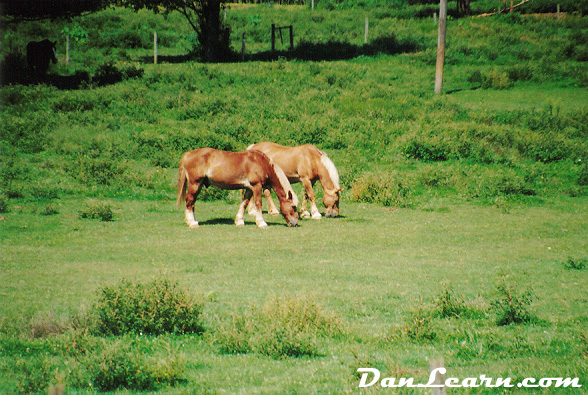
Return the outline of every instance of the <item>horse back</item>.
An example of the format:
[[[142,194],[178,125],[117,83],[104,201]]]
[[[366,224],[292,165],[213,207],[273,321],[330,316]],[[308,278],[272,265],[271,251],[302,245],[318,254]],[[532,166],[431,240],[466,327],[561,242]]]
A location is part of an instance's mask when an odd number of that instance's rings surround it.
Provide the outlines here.
[[[271,171],[271,167],[269,158],[261,152],[254,151],[234,152],[223,151],[211,148],[202,148],[187,152],[183,155],[180,165],[184,167],[188,175],[191,180],[200,180],[226,189],[239,188],[259,183],[265,183]]]
[[[270,142],[261,142],[263,143],[254,144],[248,147],[248,149],[259,150],[267,155],[277,164],[282,168],[291,182],[297,182],[302,177],[311,179],[315,179],[319,173],[321,157],[324,154],[312,144],[306,144],[293,147],[289,147]]]

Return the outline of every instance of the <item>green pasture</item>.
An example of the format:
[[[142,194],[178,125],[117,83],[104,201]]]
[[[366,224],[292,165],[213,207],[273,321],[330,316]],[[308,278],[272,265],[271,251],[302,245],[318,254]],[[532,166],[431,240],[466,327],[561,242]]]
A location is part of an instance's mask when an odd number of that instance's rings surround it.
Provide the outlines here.
[[[163,342],[171,355],[185,359],[184,382],[161,393],[357,393],[358,376],[353,373],[359,367],[376,367],[390,376],[409,376],[427,382],[428,358],[443,357],[449,372],[456,377],[545,377],[574,376],[586,383],[586,270],[565,269],[565,261],[587,256],[587,199],[563,199],[534,207],[514,206],[507,214],[497,207],[438,202],[423,210],[404,209],[394,210],[374,205],[344,202],[340,219],[304,220],[299,228],[287,228],[281,218],[266,215],[270,229],[258,230],[251,217],[243,229],[231,224],[237,205],[224,202],[197,204],[197,215],[202,227],[190,230],[182,221],[183,214],[171,201],[111,200],[114,221],[81,219],[78,214],[83,201],[68,198],[59,203],[59,214],[48,216],[32,213],[30,204],[16,209],[3,220],[2,241],[3,391],[10,391],[22,377],[22,367],[39,357],[54,364],[49,380],[76,376],[73,357],[50,350],[53,343],[65,348],[71,340],[64,334],[36,340],[25,337],[34,323],[66,320],[69,315],[88,309],[98,299],[97,290],[125,279],[140,283],[165,278],[204,298],[204,335],[145,337],[130,335],[126,340],[149,352],[152,343]],[[227,355],[219,352],[213,340],[218,327],[252,306],[260,307],[271,297],[309,298],[338,317],[343,333],[335,338],[320,338],[317,356],[276,359],[257,354]],[[498,327],[490,303],[498,297],[497,286],[504,280],[520,293],[531,289],[534,301],[528,307],[534,317],[531,323]],[[404,332],[411,329],[414,312],[429,309],[449,285],[455,298],[463,300],[470,312],[462,317],[434,318],[425,332],[436,334],[432,339],[407,337]],[[87,394],[87,387],[76,389]]]
[[[511,377],[515,383],[527,377],[578,377],[583,388],[475,388],[451,389],[448,394],[546,393],[581,394],[588,385],[588,214],[588,114],[587,19],[565,2],[563,18],[517,14],[485,18],[450,18],[443,96],[433,95],[437,28],[426,5],[344,9],[343,2],[329,1],[317,9],[260,5],[232,6],[227,10],[236,61],[206,65],[188,56],[195,38],[179,14],[157,15],[114,8],[73,21],[31,22],[3,26],[0,62],[5,76],[0,92],[0,393],[89,393],[242,394],[431,393],[426,389],[359,388],[358,367],[378,368],[384,377],[414,377],[416,383],[427,383],[430,358],[444,358],[448,377]],[[343,187],[340,218],[302,221],[300,228],[286,228],[283,218],[265,215],[269,228],[261,231],[247,215],[245,228],[233,226],[239,194],[209,188],[195,205],[199,229],[187,228],[182,207],[175,207],[178,160],[184,151],[205,146],[237,151],[264,139],[288,145],[311,143],[328,153],[338,169]],[[110,303],[119,303],[124,311],[112,320],[138,319],[141,310],[171,320],[189,307],[202,329],[149,334],[138,328],[119,336],[99,328]],[[46,37],[58,40],[59,64],[53,65],[44,84],[22,83],[26,41]],[[268,53],[270,24],[295,25],[295,49]],[[72,44],[70,64],[63,63],[64,29],[75,25],[89,36]],[[160,64],[152,64],[153,32],[158,29]],[[495,2],[471,2],[476,13],[493,11]],[[239,50],[243,32],[247,37],[247,51],[242,62]],[[365,16],[371,21],[368,43],[363,44]],[[163,302],[176,291],[179,301],[171,308]],[[529,12],[552,12],[536,1]]]

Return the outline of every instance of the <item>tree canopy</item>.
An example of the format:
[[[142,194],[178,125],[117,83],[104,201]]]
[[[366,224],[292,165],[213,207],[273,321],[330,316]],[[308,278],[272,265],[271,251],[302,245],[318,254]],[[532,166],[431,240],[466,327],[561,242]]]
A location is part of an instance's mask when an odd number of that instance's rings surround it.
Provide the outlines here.
[[[19,22],[17,21],[30,20],[49,19],[70,18],[84,14],[98,11],[107,7],[110,3],[105,0],[4,0],[0,0],[0,12],[4,20]]]
[[[228,27],[224,25],[221,19],[221,11],[228,0],[116,0],[116,4],[126,7],[132,8],[136,11],[143,9],[147,9],[157,13],[168,13],[174,11],[181,13],[187,20],[197,34],[199,45],[195,50],[197,55],[205,62],[213,62],[225,60],[230,56],[229,39],[230,32]]]

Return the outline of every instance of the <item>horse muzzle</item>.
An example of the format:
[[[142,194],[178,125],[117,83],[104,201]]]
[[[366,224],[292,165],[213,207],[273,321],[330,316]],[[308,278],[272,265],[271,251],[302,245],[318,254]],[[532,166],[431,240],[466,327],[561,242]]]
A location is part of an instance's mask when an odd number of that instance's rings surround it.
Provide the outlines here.
[[[291,219],[291,220],[287,222],[287,226],[290,227],[298,227],[298,219]]]

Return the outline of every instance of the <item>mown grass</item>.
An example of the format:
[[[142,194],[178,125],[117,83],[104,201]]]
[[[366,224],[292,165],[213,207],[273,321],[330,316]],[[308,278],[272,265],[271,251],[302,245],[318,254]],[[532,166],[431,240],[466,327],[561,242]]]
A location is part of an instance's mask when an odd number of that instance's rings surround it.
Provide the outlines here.
[[[324,392],[348,392],[357,386],[356,368],[363,364],[427,380],[427,358],[443,355],[453,374],[463,378],[475,374],[520,377],[565,374],[587,380],[582,357],[586,301],[581,290],[586,286],[586,270],[567,270],[562,263],[570,256],[584,257],[586,249],[585,197],[537,207],[515,206],[507,214],[497,207],[444,203],[434,204],[426,210],[403,209],[392,211],[377,206],[349,203],[344,206],[343,217],[328,221],[305,221],[300,229],[287,229],[279,219],[267,217],[270,228],[262,236],[251,220],[244,229],[236,229],[231,221],[236,205],[224,203],[202,203],[197,206],[201,228],[195,231],[185,227],[172,202],[114,201],[115,222],[90,221],[77,218],[78,200],[66,201],[57,216],[48,217],[24,212],[12,214],[3,234],[3,342],[9,356],[16,344],[67,344],[70,334],[25,341],[29,325],[50,319],[33,318],[41,308],[67,317],[96,303],[100,287],[117,285],[123,277],[140,283],[165,278],[205,300],[202,321],[206,335],[164,336],[158,341],[168,342],[174,351],[162,360],[180,355],[185,368],[172,392],[194,390],[276,393],[283,388],[305,393],[321,387]],[[267,359],[273,352],[253,337],[253,353],[228,355],[227,335],[259,336],[261,328],[289,328],[276,311],[289,296],[296,305],[319,306],[326,316],[336,315],[339,334],[333,337],[307,332],[308,357]],[[491,306],[508,301],[501,290],[505,283],[519,297],[530,289],[533,301],[524,308],[535,318],[528,323],[498,326],[502,311]],[[22,370],[6,360],[6,389],[22,378]],[[142,358],[151,355],[150,337],[132,340]],[[444,302],[447,308],[447,291],[461,308],[459,315],[442,314]],[[26,365],[39,362],[39,354],[25,353],[17,360]],[[54,350],[48,366],[58,366],[69,357]],[[256,332],[237,331],[235,318],[251,326],[261,325]],[[260,308],[276,318],[271,325],[256,318]],[[71,388],[76,378],[60,368]]]
[[[586,196],[588,188],[586,67],[581,43],[587,19],[571,15],[561,19],[511,16],[450,20],[444,96],[432,96],[436,27],[430,19],[408,19],[412,8],[370,10],[370,43],[362,45],[364,17],[348,11],[294,7],[246,6],[228,10],[237,47],[241,31],[249,36],[247,62],[207,65],[187,60],[191,39],[177,14],[168,18],[114,9],[78,21],[89,31],[89,39],[74,49],[71,65],[58,65],[47,85],[10,85],[1,87],[0,240],[1,247],[0,308],[0,392],[46,392],[49,385],[83,393],[127,387],[171,393],[356,393],[359,367],[375,367],[388,374],[426,382],[429,358],[441,356],[455,377],[578,377],[587,385],[586,359]],[[344,188],[340,219],[302,222],[301,228],[288,229],[280,218],[268,218],[268,231],[257,230],[251,218],[242,230],[233,226],[238,196],[210,188],[196,205],[197,231],[186,228],[181,210],[174,207],[177,163],[182,152],[202,145],[237,151],[260,139],[287,144],[312,143],[325,150],[337,165]],[[203,302],[200,318],[204,334],[130,334],[109,337],[92,330],[91,314],[102,290],[115,288],[125,279],[137,285],[163,280]],[[29,23],[11,26],[3,38],[3,59],[19,60],[18,51],[39,32],[56,35],[64,25]],[[269,55],[264,33],[270,22],[296,25],[295,51]],[[159,29],[163,63],[154,66],[149,59],[152,28]],[[64,89],[56,75],[75,75],[76,89]]]

